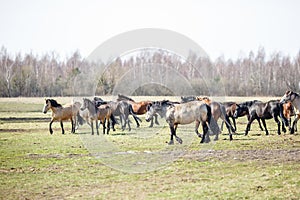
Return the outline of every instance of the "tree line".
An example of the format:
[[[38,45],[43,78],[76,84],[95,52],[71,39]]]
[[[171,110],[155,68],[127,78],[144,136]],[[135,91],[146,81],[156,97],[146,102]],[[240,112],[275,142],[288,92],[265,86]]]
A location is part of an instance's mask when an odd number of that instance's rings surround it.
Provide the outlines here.
[[[225,59],[223,55],[213,61],[206,57],[199,56],[192,51],[187,58],[183,58],[178,55],[163,50],[155,49],[141,51],[140,53],[116,58],[108,63],[92,63],[81,57],[80,53],[76,51],[70,56],[63,60],[59,60],[59,55],[55,53],[46,53],[42,55],[35,55],[31,53],[22,54],[17,52],[15,55],[10,54],[5,47],[2,47],[0,53],[0,72],[1,76],[0,83],[0,97],[19,97],[72,96],[91,95],[91,92],[83,88],[92,88],[96,95],[109,95],[113,93],[115,86],[119,84],[124,78],[124,74],[130,74],[130,78],[134,81],[136,76],[141,75],[145,76],[146,81],[148,73],[153,73],[163,81],[167,78],[168,69],[171,69],[190,82],[196,94],[190,95],[209,95],[248,96],[280,96],[288,89],[298,92],[300,91],[300,50],[294,58],[277,51],[267,57],[264,48],[259,48],[255,54],[252,50],[247,56],[239,58],[235,60],[229,59]],[[173,95],[172,90],[163,84],[147,84],[138,86],[132,95]],[[97,68],[106,69],[100,73],[97,73]],[[153,65],[160,66],[154,71]]]

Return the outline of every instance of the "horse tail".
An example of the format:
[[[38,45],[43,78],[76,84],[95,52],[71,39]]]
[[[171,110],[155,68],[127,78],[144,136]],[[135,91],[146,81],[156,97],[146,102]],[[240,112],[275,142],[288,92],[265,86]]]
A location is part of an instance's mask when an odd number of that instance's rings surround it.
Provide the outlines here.
[[[207,111],[207,121],[209,125],[209,127],[213,133],[214,135],[218,135],[220,132],[219,126],[218,125],[215,119],[213,118],[211,108],[209,105],[205,104]]]
[[[285,117],[283,112],[284,110],[283,104],[282,103],[278,103],[279,109],[279,115],[283,122],[286,127],[290,126],[289,125],[289,122],[287,118]]]
[[[117,124],[117,122],[113,114],[110,115],[110,120],[112,121],[113,125]]]
[[[220,104],[220,106],[221,114],[222,114],[224,119],[223,122],[225,122],[226,126],[229,127],[234,133],[233,129],[234,130],[231,124],[230,123],[229,117],[226,112],[226,109],[224,105]]]
[[[82,124],[83,126],[84,120],[81,116],[79,112],[77,112],[77,116],[78,122],[81,126]]]
[[[136,122],[137,120],[141,122],[143,121],[138,117],[137,117],[135,112],[134,112],[131,104],[129,104],[129,112],[134,118]]]

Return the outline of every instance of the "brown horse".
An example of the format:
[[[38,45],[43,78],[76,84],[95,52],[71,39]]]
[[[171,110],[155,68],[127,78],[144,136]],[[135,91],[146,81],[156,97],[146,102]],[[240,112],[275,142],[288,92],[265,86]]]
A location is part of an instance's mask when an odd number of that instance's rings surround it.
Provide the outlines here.
[[[206,104],[202,102],[198,101],[192,101],[185,103],[174,103],[167,101],[162,101],[158,102],[154,102],[150,104],[147,108],[146,118],[145,116],[146,121],[150,121],[157,112],[161,117],[165,118],[169,125],[170,131],[170,138],[169,145],[173,145],[174,143],[173,137],[181,144],[182,143],[182,139],[176,135],[176,131],[179,124],[189,124],[195,121],[195,132],[197,136],[202,137],[200,144],[204,142],[209,142],[208,131],[210,127],[212,131],[216,136],[220,132],[215,120],[210,120],[212,119],[211,108]],[[203,131],[203,136],[197,131],[201,123]]]
[[[91,123],[92,135],[94,134],[93,123],[94,120],[96,124],[96,130],[98,135],[99,135],[98,126],[98,120],[100,120],[103,126],[103,134],[105,134],[105,129],[106,129],[105,123],[107,120],[107,131],[106,133],[109,134],[110,127],[110,123],[109,121],[112,114],[112,112],[109,106],[107,105],[100,105],[98,108],[95,104],[95,103],[90,100],[86,98],[83,98],[83,104],[81,108],[79,109],[83,111],[83,110],[88,109],[89,113],[90,123]]]
[[[147,111],[147,106],[151,104],[153,102],[151,101],[144,101],[136,102],[132,99],[124,95],[120,94],[118,94],[118,98],[117,101],[123,101],[127,102],[132,105],[133,112],[137,115],[142,115],[146,113]],[[158,126],[159,124],[159,122],[157,120],[157,115],[155,115],[155,122]],[[153,127],[153,119],[151,119],[151,122],[150,127]]]
[[[80,108],[81,108],[81,103],[76,101],[77,102],[73,102],[75,103],[73,104],[77,106],[79,110],[79,114],[83,119],[82,123],[80,123],[79,119],[77,123],[75,121],[76,128],[75,126],[76,131],[79,127],[79,125],[83,125],[84,122],[86,122],[90,127],[91,125],[89,121],[89,111],[86,109],[82,111]]]
[[[234,131],[238,130],[237,129],[236,126],[236,122],[234,116],[233,116],[237,107],[237,106],[236,102],[223,102],[222,104],[224,105],[226,112],[227,117],[232,119]],[[223,128],[224,121],[222,122],[222,126]],[[229,119],[229,123],[231,123],[230,121]],[[221,129],[222,131],[222,128]]]
[[[290,101],[291,103],[295,108],[296,113],[296,117],[292,125],[290,133],[293,134],[297,128],[297,122],[300,118],[300,95],[298,93],[291,91],[287,91],[283,96],[280,101],[282,103],[286,103]]]
[[[294,109],[292,104],[289,100],[287,103],[283,103],[283,113],[284,117],[288,120],[289,127],[289,131],[291,131],[291,117],[294,116]],[[295,130],[296,132],[296,129]]]
[[[76,120],[76,115],[81,121],[82,119],[79,114],[79,110],[77,106],[73,104],[62,106],[61,104],[57,103],[57,101],[53,99],[45,99],[45,105],[43,109],[43,113],[45,113],[45,115],[50,108],[52,111],[52,118],[50,122],[49,127],[50,134],[53,134],[53,131],[51,126],[54,121],[59,121],[61,126],[62,132],[62,134],[64,134],[63,121],[68,120],[72,121],[71,122],[72,128],[71,132],[74,133],[75,133],[75,125],[74,121]]]
[[[212,115],[216,122],[217,122],[220,117],[224,123],[225,122],[227,128],[229,133],[229,139],[231,140],[233,139],[232,134],[232,132],[235,132],[235,130],[232,126],[229,120],[229,118],[226,114],[226,110],[224,105],[218,102],[214,101],[213,101],[208,97],[196,97],[197,100],[205,103],[211,107],[211,109]]]

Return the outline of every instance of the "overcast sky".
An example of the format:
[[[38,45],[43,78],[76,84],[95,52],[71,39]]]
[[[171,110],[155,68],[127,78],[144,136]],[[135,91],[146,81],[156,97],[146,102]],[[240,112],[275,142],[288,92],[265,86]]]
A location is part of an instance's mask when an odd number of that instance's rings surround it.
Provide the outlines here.
[[[62,57],[69,56],[74,50],[79,50],[83,57],[87,57],[98,45],[110,38],[123,32],[141,28],[162,28],[178,32],[197,42],[213,60],[223,54],[225,59],[248,55],[250,50],[256,51],[260,46],[265,47],[266,52],[270,54],[275,51],[281,51],[286,55],[296,56],[300,49],[300,1],[296,0],[218,0],[187,0],[177,1],[155,0],[148,1],[136,0],[85,1],[73,0],[0,0],[0,46],[5,46],[10,53],[19,52],[26,53],[31,51],[38,54],[54,51],[58,52]]]

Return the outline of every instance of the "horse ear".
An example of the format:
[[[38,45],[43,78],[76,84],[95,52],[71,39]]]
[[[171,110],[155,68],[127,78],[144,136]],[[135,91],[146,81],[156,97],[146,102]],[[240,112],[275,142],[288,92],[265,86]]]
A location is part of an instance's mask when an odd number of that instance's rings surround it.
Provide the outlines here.
[[[290,95],[291,93],[290,89],[289,91],[288,89],[286,92],[286,95]]]
[[[146,108],[147,111],[149,111],[151,106],[152,106],[152,103],[149,103]]]

